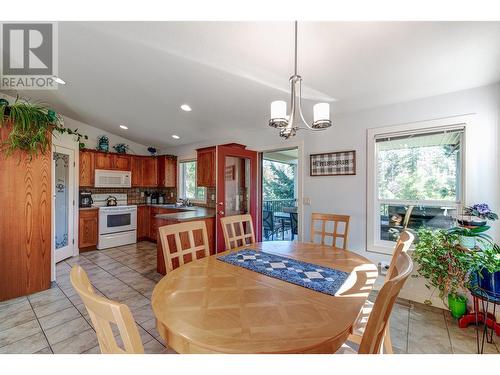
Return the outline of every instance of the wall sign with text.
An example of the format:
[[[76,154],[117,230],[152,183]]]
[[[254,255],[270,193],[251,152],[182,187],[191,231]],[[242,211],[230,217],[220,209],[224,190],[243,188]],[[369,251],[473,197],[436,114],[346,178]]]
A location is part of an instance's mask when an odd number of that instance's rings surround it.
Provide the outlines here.
[[[351,151],[331,152],[327,153],[315,154],[310,154],[310,176],[326,176],[349,175],[356,175],[356,150]]]

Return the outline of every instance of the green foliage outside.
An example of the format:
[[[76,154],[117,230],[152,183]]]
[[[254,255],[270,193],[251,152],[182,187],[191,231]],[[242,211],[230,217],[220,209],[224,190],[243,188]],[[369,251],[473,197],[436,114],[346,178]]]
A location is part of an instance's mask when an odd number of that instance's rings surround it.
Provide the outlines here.
[[[417,147],[389,150],[379,150],[378,155],[378,187],[380,199],[423,200],[440,200],[455,201],[457,192],[456,188],[458,156],[459,152],[448,145],[440,146]]]
[[[196,187],[196,161],[191,161],[189,162],[182,162],[182,170],[184,174],[185,198],[199,200],[204,200],[206,193],[206,188],[202,187]]]
[[[264,160],[263,163],[263,188],[264,200],[287,199],[294,199],[294,166],[288,164]]]

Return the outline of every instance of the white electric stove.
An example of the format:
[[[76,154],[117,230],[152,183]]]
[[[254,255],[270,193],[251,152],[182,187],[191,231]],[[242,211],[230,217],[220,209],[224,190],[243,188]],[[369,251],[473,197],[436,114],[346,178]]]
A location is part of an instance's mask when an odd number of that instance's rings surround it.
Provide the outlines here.
[[[127,205],[127,194],[112,194],[92,194],[93,205],[99,207],[99,232],[97,248],[100,250],[112,247],[120,246],[137,242],[137,205]],[[117,206],[106,206],[109,195],[115,197],[117,202]]]

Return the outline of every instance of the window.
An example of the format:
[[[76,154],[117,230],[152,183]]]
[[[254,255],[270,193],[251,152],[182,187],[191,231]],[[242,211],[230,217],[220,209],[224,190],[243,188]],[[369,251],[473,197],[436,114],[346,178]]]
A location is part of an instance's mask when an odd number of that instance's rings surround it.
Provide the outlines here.
[[[369,165],[373,166],[373,171],[369,167],[368,188],[368,250],[387,252],[392,252],[394,245],[404,227],[416,231],[422,226],[436,228],[449,228],[453,226],[457,210],[462,200],[463,152],[464,125],[445,128],[419,129],[390,133],[369,131],[369,160]]]
[[[179,197],[183,199],[189,199],[193,201],[201,202],[206,203],[206,187],[197,187],[196,182],[196,167],[197,165],[196,160],[190,160],[188,161],[181,161],[179,164]]]

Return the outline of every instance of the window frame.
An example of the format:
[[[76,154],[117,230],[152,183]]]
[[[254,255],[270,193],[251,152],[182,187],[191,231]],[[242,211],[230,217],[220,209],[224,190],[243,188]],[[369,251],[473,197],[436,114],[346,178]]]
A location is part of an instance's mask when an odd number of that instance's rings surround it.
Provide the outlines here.
[[[466,165],[467,143],[467,126],[472,121],[469,115],[455,117],[391,126],[367,129],[367,202],[366,221],[367,225],[366,236],[366,251],[385,254],[392,254],[395,244],[394,242],[382,240],[380,238],[380,204],[391,204],[403,205],[414,204],[416,201],[381,199],[378,198],[377,169],[377,154],[376,139],[383,137],[430,133],[440,131],[463,130],[460,159],[459,181],[457,201],[452,204],[459,210],[462,206],[466,195]],[[450,205],[450,201],[436,200],[424,200],[417,203],[422,206]]]
[[[207,196],[208,192],[206,187],[201,187],[205,189],[205,195],[204,199],[200,199],[196,198],[194,199],[185,197],[185,185],[183,179],[183,175],[182,168],[183,168],[182,164],[185,163],[195,162],[195,192],[199,188],[197,185],[196,176],[197,168],[198,166],[196,157],[195,159],[189,158],[191,159],[187,159],[179,160],[178,165],[178,198],[183,199],[189,199],[193,203],[206,204],[207,200]]]

